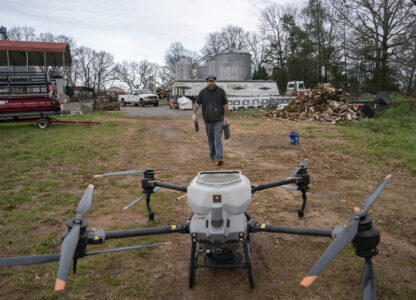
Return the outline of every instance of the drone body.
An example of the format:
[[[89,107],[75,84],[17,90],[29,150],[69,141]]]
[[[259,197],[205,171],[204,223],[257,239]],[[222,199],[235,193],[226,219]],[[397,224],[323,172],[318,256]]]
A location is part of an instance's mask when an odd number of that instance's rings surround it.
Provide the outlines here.
[[[190,233],[195,234],[198,240],[205,241],[212,244],[238,242],[240,238],[241,233],[247,234],[247,218],[245,213],[251,202],[251,188],[250,181],[239,171],[215,171],[211,172],[200,172],[196,178],[191,183],[188,188],[187,195],[188,204],[194,213],[190,223]]]

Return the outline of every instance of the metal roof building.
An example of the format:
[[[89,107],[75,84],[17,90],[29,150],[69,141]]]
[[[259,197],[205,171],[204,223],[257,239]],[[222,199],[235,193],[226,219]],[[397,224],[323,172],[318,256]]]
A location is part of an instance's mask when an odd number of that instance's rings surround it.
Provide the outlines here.
[[[68,43],[42,42],[26,42],[22,41],[0,40],[0,66],[8,66],[9,70],[11,66],[26,66],[27,68],[30,66],[42,66],[46,68],[48,66],[63,66],[69,67],[72,62],[70,50]]]

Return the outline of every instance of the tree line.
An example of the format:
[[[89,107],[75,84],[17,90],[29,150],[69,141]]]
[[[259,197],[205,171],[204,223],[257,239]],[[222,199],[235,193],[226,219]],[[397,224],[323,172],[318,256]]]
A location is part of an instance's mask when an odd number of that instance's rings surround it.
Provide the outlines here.
[[[174,79],[175,63],[181,58],[186,58],[195,65],[203,56],[210,57],[231,49],[247,51],[251,54],[252,61],[253,79],[268,79],[275,80],[280,90],[284,91],[288,81],[303,80],[308,88],[322,82],[328,82],[351,93],[358,94],[365,92],[374,93],[380,90],[399,91],[409,94],[416,94],[416,0],[309,0],[301,7],[297,6],[272,4],[261,11],[258,30],[253,32],[246,31],[243,27],[229,24],[219,31],[210,33],[206,36],[205,44],[199,53],[185,48],[180,42],[172,43],[165,53],[165,65],[161,66],[146,60],[115,62],[112,54],[82,46],[77,48],[72,38],[62,35],[56,36],[50,33],[35,34],[35,29],[25,26],[12,27],[8,32],[9,39],[66,42],[70,43],[73,64],[67,77],[72,85],[82,85],[99,90],[111,83],[122,82],[130,88],[146,87],[155,83],[159,86],[166,85]]]

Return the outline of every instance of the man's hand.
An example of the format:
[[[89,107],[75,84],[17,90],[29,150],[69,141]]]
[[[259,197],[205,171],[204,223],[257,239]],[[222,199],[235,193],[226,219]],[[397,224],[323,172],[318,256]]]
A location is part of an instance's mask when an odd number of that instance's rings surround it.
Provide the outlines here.
[[[199,108],[199,104],[197,103],[195,103],[193,109],[192,119],[195,123],[196,118],[196,114]]]
[[[229,123],[229,118],[228,120],[229,113],[228,104],[225,104],[224,107],[224,114],[225,112],[224,119],[224,123],[230,124]]]

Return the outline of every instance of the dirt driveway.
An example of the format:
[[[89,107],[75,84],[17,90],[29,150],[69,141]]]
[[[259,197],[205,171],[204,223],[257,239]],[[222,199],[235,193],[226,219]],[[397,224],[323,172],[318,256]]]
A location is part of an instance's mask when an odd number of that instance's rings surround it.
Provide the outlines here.
[[[167,104],[161,104],[157,107],[151,106],[139,107],[130,105],[125,107],[121,107],[119,110],[127,116],[132,117],[146,117],[169,116],[183,116],[192,115],[192,110],[169,109],[171,107]]]

